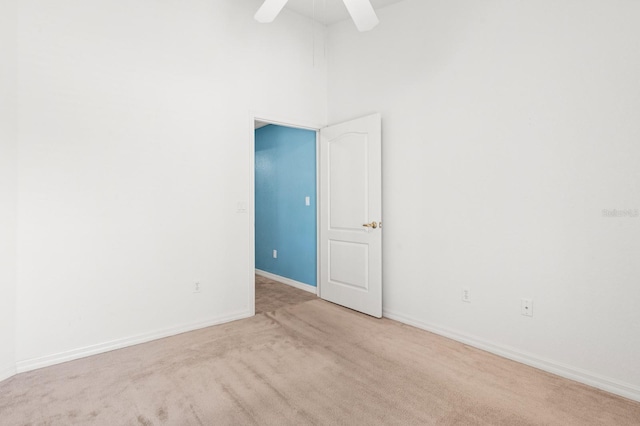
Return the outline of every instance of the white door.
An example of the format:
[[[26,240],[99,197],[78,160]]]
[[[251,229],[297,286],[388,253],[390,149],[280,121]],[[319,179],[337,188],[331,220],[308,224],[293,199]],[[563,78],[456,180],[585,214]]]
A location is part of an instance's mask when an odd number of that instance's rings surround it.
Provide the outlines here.
[[[382,273],[381,258],[382,254],[381,203],[381,114],[375,114],[320,130],[320,297],[331,302],[380,318],[382,314]]]

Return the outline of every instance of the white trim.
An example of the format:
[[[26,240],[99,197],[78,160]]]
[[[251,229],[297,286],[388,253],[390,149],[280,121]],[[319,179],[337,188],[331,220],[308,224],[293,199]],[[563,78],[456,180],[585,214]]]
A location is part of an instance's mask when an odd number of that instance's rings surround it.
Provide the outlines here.
[[[248,129],[251,132],[247,136],[250,143],[248,147],[249,153],[249,162],[247,172],[249,176],[248,209],[247,226],[249,231],[247,261],[245,273],[247,278],[247,284],[248,304],[251,316],[255,316],[255,277],[254,273],[255,265],[255,177],[255,121],[260,120],[254,112],[250,112],[249,116],[251,125]]]
[[[306,120],[287,117],[277,114],[261,112],[261,111],[250,111],[251,121],[251,129],[255,132],[254,121],[259,121],[271,124],[288,127],[318,131],[324,126],[316,122],[311,122]]]
[[[10,378],[10,377],[14,376],[17,372],[15,365],[9,365],[1,367],[0,368],[0,382]]]
[[[322,291],[321,280],[321,270],[320,225],[321,206],[320,193],[321,172],[320,167],[320,133],[322,129],[316,130],[316,193],[315,197],[316,201],[316,274],[316,295],[321,298]]]
[[[261,270],[255,268],[255,274],[261,276],[283,283],[296,288],[302,290],[315,294],[317,294],[317,288],[314,286],[274,274]]]
[[[383,316],[457,341],[477,348],[539,369],[566,378],[640,402],[640,387],[614,379],[595,374],[582,369],[550,360],[503,345],[493,343],[480,338],[444,328],[436,325],[423,322],[395,312],[383,309]]]
[[[183,333],[245,318],[252,316],[250,312],[246,310],[244,311],[235,313],[224,316],[189,324],[164,329],[106,342],[37,358],[29,359],[17,362],[16,367],[16,371],[20,373],[78,359],[119,349]]]

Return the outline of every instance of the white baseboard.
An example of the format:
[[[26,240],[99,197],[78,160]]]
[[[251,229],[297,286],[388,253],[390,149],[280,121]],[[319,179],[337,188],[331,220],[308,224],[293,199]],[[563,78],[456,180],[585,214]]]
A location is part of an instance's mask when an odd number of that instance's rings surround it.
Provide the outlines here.
[[[304,283],[300,282],[284,277],[273,274],[262,270],[256,269],[255,271],[256,275],[262,276],[291,286],[317,295],[317,287]]]
[[[383,316],[457,341],[477,348],[539,369],[557,375],[640,402],[640,387],[596,374],[571,366],[553,361],[503,345],[497,344],[469,335],[417,320],[401,314],[387,310],[383,310]]]
[[[6,366],[0,366],[0,382],[9,378],[13,376],[17,373],[15,365],[8,365]]]
[[[14,372],[21,373],[65,362],[131,346],[191,331],[237,320],[253,316],[248,310],[239,312],[198,322],[164,329],[89,346],[75,349],[55,354],[21,361],[17,362],[16,367]]]

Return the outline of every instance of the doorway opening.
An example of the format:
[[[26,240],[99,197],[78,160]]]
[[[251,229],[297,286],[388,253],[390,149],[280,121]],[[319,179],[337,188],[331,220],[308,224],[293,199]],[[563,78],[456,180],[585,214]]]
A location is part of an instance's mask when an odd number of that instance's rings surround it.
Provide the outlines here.
[[[314,299],[318,292],[318,204],[317,200],[318,188],[317,170],[318,137],[317,130],[254,120],[254,223],[255,313],[266,312]]]
[[[256,176],[256,164],[255,147],[257,121],[286,128],[310,130],[315,140],[315,192],[317,196],[314,222],[316,227],[315,266],[316,294],[324,300],[344,306],[378,318],[382,316],[382,183],[381,177],[382,149],[381,114],[376,113],[325,127],[288,125],[281,121],[271,121],[255,115],[251,116],[254,151],[251,156],[251,191],[254,195],[249,211],[250,227],[254,230],[250,245],[249,257],[250,261],[249,304],[251,311],[255,313],[255,276],[257,263],[256,256],[264,255],[273,259],[282,259],[282,252],[276,247],[259,248],[255,238],[261,233],[256,227],[262,211],[253,207],[259,203],[255,195],[255,186],[262,183],[261,178]],[[305,193],[298,193],[296,203],[304,203],[305,208],[310,209],[312,202]],[[301,288],[313,290],[314,286],[293,279]],[[291,228],[291,223],[285,221],[286,228]],[[271,202],[278,207],[279,202]]]

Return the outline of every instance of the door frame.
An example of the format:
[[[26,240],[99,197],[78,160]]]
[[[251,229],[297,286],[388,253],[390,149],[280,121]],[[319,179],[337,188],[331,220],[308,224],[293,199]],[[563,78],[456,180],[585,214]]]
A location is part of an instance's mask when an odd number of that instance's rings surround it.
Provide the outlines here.
[[[259,121],[275,125],[314,131],[316,134],[316,295],[320,297],[320,234],[320,226],[319,226],[321,206],[318,194],[320,190],[320,156],[320,131],[325,125],[292,118],[275,114],[251,111],[248,127],[251,133],[251,151],[249,169],[250,183],[249,181],[250,193],[250,198],[247,204],[247,210],[251,237],[249,244],[249,275],[248,279],[249,283],[249,307],[251,315],[255,315],[255,199],[255,121]]]

